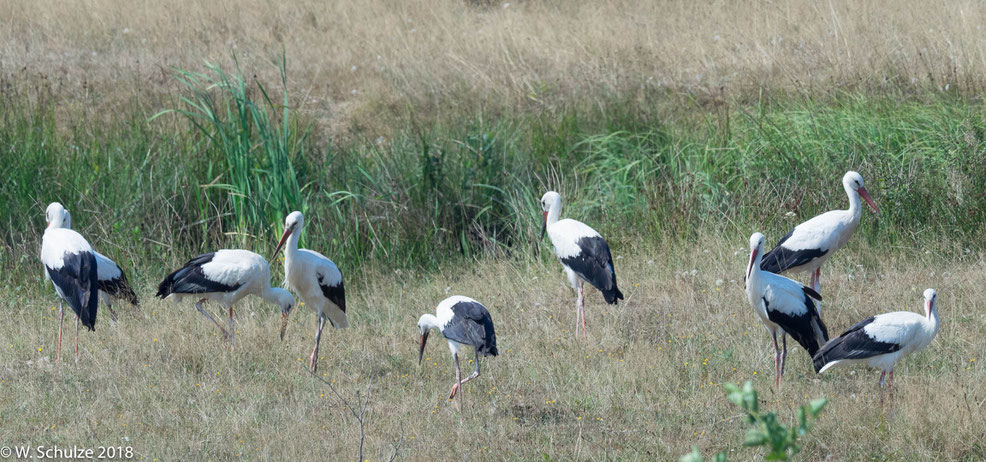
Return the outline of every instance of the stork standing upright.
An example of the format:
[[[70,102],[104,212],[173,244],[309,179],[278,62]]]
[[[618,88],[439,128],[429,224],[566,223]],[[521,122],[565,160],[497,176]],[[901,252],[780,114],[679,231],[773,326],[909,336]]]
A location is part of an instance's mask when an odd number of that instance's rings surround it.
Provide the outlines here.
[[[820,267],[836,251],[843,247],[858,227],[862,210],[860,197],[878,214],[878,209],[865,188],[861,175],[853,170],[844,175],[842,182],[849,199],[849,210],[835,210],[824,213],[798,225],[779,240],[777,244],[771,251],[764,255],[761,264],[761,269],[774,273],[799,273],[805,271],[811,272],[811,288],[816,292],[820,292]]]
[[[821,319],[812,299],[821,301],[821,296],[815,291],[789,278],[765,271],[760,268],[765,238],[761,233],[757,232],[750,237],[750,249],[751,253],[746,276],[746,292],[749,302],[772,336],[775,353],[775,384],[779,387],[784,370],[787,351],[786,344],[786,336],[790,335],[807,350],[810,355],[814,355],[828,339],[827,329]],[[778,334],[781,338],[782,348],[778,348]]]
[[[65,215],[63,206],[57,202],[49,205],[46,210],[47,227],[43,235],[40,259],[44,266],[46,275],[52,282],[59,297],[59,326],[56,362],[60,360],[63,317],[62,301],[68,303],[76,315],[75,332],[75,362],[78,363],[78,331],[79,321],[90,330],[94,332],[97,312],[98,293],[97,268],[93,248],[78,232],[62,228]]]
[[[96,261],[99,294],[99,298],[110,312],[111,319],[115,321],[117,317],[112,307],[112,303],[122,299],[134,306],[139,306],[138,298],[129,283],[125,273],[114,261],[96,251],[93,251]],[[66,229],[71,229],[71,215],[68,210],[64,210],[64,218],[60,226]]]
[[[464,383],[480,376],[479,356],[498,356],[494,326],[489,311],[477,301],[465,296],[451,296],[440,302],[436,308],[436,315],[428,314],[421,315],[417,324],[420,334],[419,364],[420,364],[428,337],[431,329],[438,329],[446,339],[454,360],[456,371],[456,382],[452,388],[448,399],[453,399]],[[476,367],[474,373],[466,378],[462,379],[458,353],[466,345],[474,347]]]
[[[346,309],[345,293],[342,275],[336,264],[320,253],[311,250],[298,248],[300,233],[304,223],[304,217],[300,211],[294,211],[286,217],[284,230],[281,238],[275,249],[272,259],[276,259],[277,254],[285,243],[285,280],[288,287],[298,293],[305,304],[316,310],[318,322],[315,337],[315,343],[310,360],[310,374],[314,375],[317,366],[320,338],[326,319],[336,328],[348,328],[349,324]],[[287,318],[285,318],[281,331],[281,338],[283,339]]]
[[[578,292],[577,303],[576,335],[581,321],[583,334],[587,339],[584,310],[584,283],[588,282],[602,293],[607,304],[615,304],[624,298],[617,286],[616,278],[609,246],[598,232],[581,222],[571,219],[559,219],[562,205],[561,195],[556,192],[550,191],[543,195],[541,202],[543,213],[542,240],[546,232],[554,247],[556,255],[561,263],[572,287]]]
[[[158,287],[157,297],[164,299],[171,299],[178,304],[183,297],[191,297],[197,300],[196,309],[215,324],[232,345],[235,335],[233,324],[233,306],[247,295],[256,295],[271,303],[278,305],[282,312],[282,327],[286,320],[294,303],[294,298],[286,289],[270,287],[270,272],[268,263],[258,254],[243,249],[225,249],[200,255],[190,260],[182,267],[165,277]],[[201,306],[207,299],[228,309],[229,333]]]
[[[882,314],[870,317],[854,325],[841,335],[825,344],[814,356],[813,362],[816,372],[822,373],[839,364],[864,363],[870,367],[880,369],[881,373],[879,383],[882,388],[885,384],[885,377],[889,371],[889,388],[893,390],[893,377],[895,364],[903,357],[927,347],[935,337],[940,327],[940,320],[937,309],[937,292],[929,287],[924,293],[924,315],[901,311]]]

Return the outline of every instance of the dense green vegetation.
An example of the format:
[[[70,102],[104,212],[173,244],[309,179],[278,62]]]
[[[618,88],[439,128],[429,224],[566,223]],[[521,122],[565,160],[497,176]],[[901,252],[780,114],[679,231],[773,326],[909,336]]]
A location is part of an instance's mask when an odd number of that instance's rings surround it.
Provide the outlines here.
[[[748,102],[688,103],[689,94],[650,95],[645,103],[612,101],[606,109],[562,108],[541,113],[487,114],[481,110],[455,118],[393,117],[400,124],[389,137],[356,133],[341,142],[320,137],[316,124],[290,106],[296,104],[284,81],[262,86],[233,70],[210,67],[200,73],[178,72],[184,93],[164,108],[136,102],[111,116],[64,108],[38,90],[5,93],[0,102],[0,206],[3,282],[9,288],[36,283],[36,255],[43,227],[43,207],[58,200],[73,212],[73,223],[105,252],[132,263],[139,282],[150,283],[159,275],[143,273],[160,265],[169,266],[198,251],[237,244],[269,254],[285,214],[299,208],[308,215],[304,244],[321,250],[349,271],[370,264],[429,270],[456,257],[535,255],[540,224],[537,200],[549,188],[561,192],[566,204],[563,214],[586,220],[621,247],[668,240],[685,242],[710,231],[743,244],[752,230],[763,230],[772,241],[799,219],[847,204],[839,179],[847,169],[859,169],[880,209],[879,218],[860,229],[872,244],[889,246],[933,240],[976,246],[986,212],[986,164],[983,160],[986,112],[981,105],[946,96],[915,101],[901,96],[868,97],[848,93],[819,100],[774,96]]]

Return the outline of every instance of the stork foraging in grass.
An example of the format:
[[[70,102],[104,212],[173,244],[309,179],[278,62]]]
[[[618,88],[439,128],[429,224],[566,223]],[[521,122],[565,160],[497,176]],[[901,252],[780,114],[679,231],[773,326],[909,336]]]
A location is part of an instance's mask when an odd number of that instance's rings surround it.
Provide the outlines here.
[[[138,298],[129,284],[126,275],[119,266],[112,260],[96,251],[92,251],[96,259],[99,294],[99,298],[110,312],[111,320],[115,321],[117,317],[112,307],[112,303],[123,299],[134,306],[139,306]],[[71,229],[71,214],[63,208],[64,216],[61,226],[66,229]]]
[[[583,289],[584,283],[588,282],[602,293],[607,304],[615,304],[624,298],[617,286],[616,278],[609,247],[600,234],[590,227],[578,221],[571,219],[559,220],[562,203],[561,196],[557,192],[549,191],[542,196],[541,203],[543,214],[543,222],[541,238],[547,233],[554,247],[556,255],[561,263],[573,288],[578,292],[577,303],[576,335],[581,321],[583,334],[587,339],[584,310],[584,296]]]
[[[779,387],[783,375],[787,351],[786,344],[786,336],[790,335],[813,356],[829,338],[826,327],[820,318],[813,299],[821,301],[821,295],[797,281],[760,269],[765,238],[761,233],[757,232],[750,237],[750,249],[751,253],[746,276],[746,291],[749,302],[772,336],[775,353],[775,384]],[[777,336],[781,336],[782,348],[778,347]]]
[[[43,236],[40,258],[44,266],[46,275],[52,282],[59,297],[59,328],[57,344],[56,361],[60,361],[63,315],[62,301],[68,303],[76,315],[75,332],[75,362],[78,363],[78,331],[79,321],[91,331],[95,331],[98,297],[98,285],[96,261],[92,247],[78,232],[63,228],[65,214],[63,206],[57,202],[49,205],[46,210],[47,227]]]
[[[219,328],[225,338],[229,338],[232,345],[235,335],[233,324],[233,305],[248,295],[256,295],[271,303],[278,305],[282,312],[282,319],[286,320],[294,302],[293,296],[285,289],[271,287],[269,265],[260,255],[246,250],[236,249],[226,249],[197,256],[190,260],[181,268],[171,273],[158,286],[157,297],[164,299],[171,299],[178,304],[183,297],[191,297],[197,300],[196,308]],[[229,309],[229,333],[224,329],[201,305],[206,299]]]
[[[903,357],[926,348],[935,337],[940,327],[940,320],[937,309],[937,295],[934,289],[929,288],[924,293],[924,316],[911,312],[898,311],[870,317],[854,325],[841,335],[825,344],[814,356],[813,362],[816,372],[821,373],[838,364],[864,363],[870,367],[881,369],[880,383],[881,388],[885,385],[885,377],[889,371],[889,388],[893,390],[893,377],[895,364]]]
[[[271,259],[276,259],[277,254],[285,243],[285,278],[287,286],[300,295],[304,303],[314,309],[319,317],[315,338],[315,343],[310,360],[310,375],[316,371],[320,338],[326,319],[336,328],[348,328],[349,324],[346,312],[345,292],[341,273],[338,268],[331,260],[319,253],[311,250],[298,248],[298,242],[304,222],[304,217],[301,212],[295,211],[286,217],[284,231]],[[285,316],[281,331],[282,340],[286,327],[287,319]]]
[[[820,292],[820,267],[836,251],[843,247],[858,227],[862,210],[860,199],[862,197],[875,213],[880,213],[864,186],[862,176],[853,170],[844,175],[842,182],[849,199],[849,210],[835,210],[824,213],[800,224],[783,236],[772,250],[763,256],[761,269],[774,273],[799,273],[805,271],[811,272],[811,288],[816,292]]]
[[[420,317],[417,325],[420,333],[419,365],[420,364],[428,337],[431,329],[438,329],[446,339],[454,360],[456,371],[456,382],[452,388],[448,399],[453,399],[464,383],[480,375],[479,356],[498,356],[494,326],[489,312],[481,303],[464,296],[452,296],[440,302],[436,308],[436,315],[425,314]],[[473,374],[462,380],[458,352],[466,345],[474,347],[476,368]]]

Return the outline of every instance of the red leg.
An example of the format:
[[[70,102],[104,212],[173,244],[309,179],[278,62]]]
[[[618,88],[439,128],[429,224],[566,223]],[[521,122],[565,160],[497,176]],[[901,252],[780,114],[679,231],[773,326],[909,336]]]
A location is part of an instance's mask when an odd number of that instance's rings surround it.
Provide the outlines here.
[[[63,309],[61,300],[59,300],[59,326],[57,343],[56,362],[60,362],[60,354],[62,339],[63,314]]]
[[[579,299],[579,314],[582,319],[582,336],[587,340],[589,340],[589,334],[586,330],[585,325],[585,296],[583,292],[585,284],[584,282],[579,282],[579,293],[583,294]]]
[[[202,307],[202,303],[206,299],[202,299],[196,303],[196,307],[198,311],[210,320],[222,333],[224,339],[229,338],[230,334]]]
[[[775,371],[775,385],[779,390],[781,377],[780,364],[780,352],[777,341],[777,334],[775,330],[772,334],[773,343],[774,347]]]
[[[235,335],[235,330],[233,324],[233,308],[231,305],[228,310],[228,314],[229,334],[231,345],[232,346],[234,345]]]
[[[814,273],[814,280],[813,287],[812,287],[816,292],[820,293],[820,267],[816,268],[816,269]]]
[[[782,378],[785,370],[786,356],[787,352],[786,347],[786,339],[787,335],[782,333],[782,350],[780,364],[780,375]]]
[[[77,315],[75,323],[75,363],[78,364],[79,353],[78,344],[78,332],[79,318]]]
[[[320,315],[318,321],[318,325],[316,334],[315,339],[315,343],[312,354],[310,358],[310,374],[313,376],[317,368],[318,354],[319,348],[320,338],[325,322],[326,318]]]

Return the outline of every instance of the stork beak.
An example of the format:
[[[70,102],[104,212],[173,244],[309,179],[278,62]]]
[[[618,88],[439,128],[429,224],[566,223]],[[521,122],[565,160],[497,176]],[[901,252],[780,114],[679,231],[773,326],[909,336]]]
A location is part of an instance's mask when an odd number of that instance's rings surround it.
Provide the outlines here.
[[[752,272],[755,259],[759,251],[759,248],[752,250],[751,254],[746,278],[749,279],[750,276]]]
[[[291,228],[284,229],[284,231],[280,240],[275,249],[275,251],[272,257],[272,261],[275,259],[280,250],[283,246],[287,239],[291,234]]]
[[[419,360],[419,364],[420,366],[423,356],[423,351],[424,351],[428,336],[430,332],[426,331],[425,333],[421,335],[420,340]]]
[[[543,239],[546,232],[546,224],[548,212],[543,212],[543,218],[541,234],[540,239],[544,240]]]
[[[877,206],[871,198],[867,191],[865,187],[861,187],[857,190],[859,194],[874,211],[875,213],[879,213]]]
[[[286,329],[288,324],[289,312],[283,312],[282,315],[282,322],[280,330],[280,340],[283,341]]]

